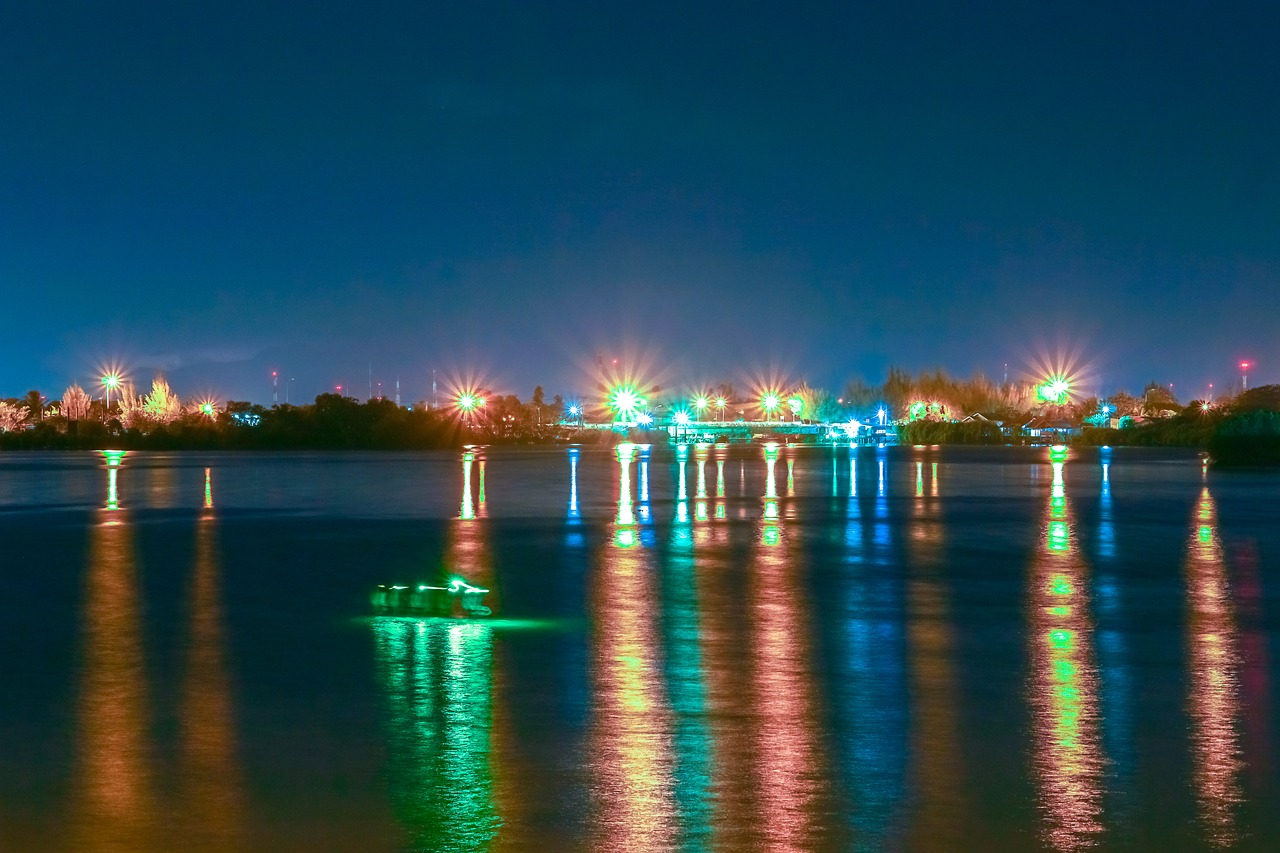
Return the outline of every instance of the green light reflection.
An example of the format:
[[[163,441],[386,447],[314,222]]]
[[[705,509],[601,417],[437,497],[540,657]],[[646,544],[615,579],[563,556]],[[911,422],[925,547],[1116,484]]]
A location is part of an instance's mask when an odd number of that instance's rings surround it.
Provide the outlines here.
[[[417,621],[380,617],[372,621],[388,748],[388,777],[393,809],[412,849],[455,851],[487,849],[496,837],[501,820],[494,801],[491,766],[492,694],[492,628],[483,622],[442,620]]]
[[[472,499],[471,472],[475,454],[469,450],[462,454],[463,466],[463,491],[459,517],[463,520],[472,520],[476,517]]]
[[[118,490],[118,471],[126,455],[126,451],[120,450],[104,450],[100,452],[106,463],[108,470],[107,497],[104,506],[107,511],[115,511],[119,509]]]

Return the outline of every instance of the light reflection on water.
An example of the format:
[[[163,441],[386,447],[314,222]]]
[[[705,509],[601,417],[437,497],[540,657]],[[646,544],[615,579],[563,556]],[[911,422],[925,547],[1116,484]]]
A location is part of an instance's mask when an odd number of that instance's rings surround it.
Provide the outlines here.
[[[492,628],[484,623],[435,619],[425,620],[379,617],[372,620],[378,678],[385,709],[389,786],[393,810],[414,850],[484,850],[496,836],[501,819],[495,807],[490,759]]]
[[[1098,682],[1093,645],[1093,630],[1088,591],[1089,575],[1077,541],[1071,507],[1066,492],[1062,459],[1052,459],[1053,480],[1041,525],[1042,535],[1032,562],[1030,584],[1032,659],[1030,699],[1034,717],[1033,763],[1044,819],[1042,834],[1047,844],[1058,850],[1074,850],[1096,844],[1101,830],[1104,761],[1101,751],[1098,714]]]
[[[601,615],[594,627],[592,662],[594,707],[590,741],[593,799],[593,848],[604,850],[633,851],[670,850],[677,833],[673,788],[671,713],[661,679],[662,662],[654,624],[657,614],[652,562],[640,543],[631,499],[630,474],[633,448],[619,447],[619,508],[611,541],[604,545],[593,573],[589,598],[593,612]]]
[[[1134,751],[1135,729],[1131,645],[1125,635],[1125,602],[1122,596],[1124,566],[1117,559],[1114,509],[1111,489],[1109,452],[1104,452],[1101,463],[1101,479],[1099,487],[1099,516],[1096,540],[1097,555],[1095,593],[1094,597],[1098,626],[1097,652],[1100,688],[1100,709],[1103,751],[1108,761],[1110,786],[1104,805],[1110,825],[1121,828],[1121,837],[1129,831],[1136,800],[1134,789],[1135,756]]]
[[[903,597],[902,578],[888,569],[897,564],[889,533],[888,459],[879,450],[875,451],[877,486],[869,519],[851,487],[845,514],[844,559],[847,568],[839,576],[836,644],[838,667],[831,679],[833,710],[838,735],[836,768],[848,801],[844,815],[859,850],[895,849],[901,846],[907,792],[909,719],[906,704],[906,641],[902,621]],[[864,529],[870,520],[870,537]]]
[[[501,592],[495,572],[486,529],[487,506],[484,489],[484,458],[479,458],[479,483],[473,484],[471,472],[479,454],[469,450],[463,453],[462,495],[459,516],[451,521],[444,560],[444,569],[447,574],[460,576],[469,583],[489,589],[484,602],[495,614],[501,612]],[[472,495],[478,484],[479,495]],[[432,581],[439,581],[443,578],[428,578]]]
[[[908,841],[914,847],[961,847],[966,835],[964,783],[956,709],[959,701],[953,663],[953,636],[944,565],[945,543],[939,496],[938,462],[930,462],[928,498],[925,494],[923,461],[917,461],[917,491],[912,507],[910,531],[907,541],[911,573],[907,580],[908,655],[911,672],[911,692],[917,702],[911,718],[911,785],[915,789]]]
[[[706,849],[713,821],[713,756],[712,731],[708,724],[708,690],[702,641],[705,635],[698,567],[700,554],[711,545],[711,531],[703,516],[696,527],[690,523],[684,496],[677,499],[676,518],[670,529],[666,563],[661,572],[663,605],[660,616],[663,632],[665,676],[673,718],[672,727],[674,804],[679,825],[678,847],[682,849]]]
[[[117,466],[109,467],[109,497],[103,518],[92,528],[85,593],[82,681],[78,715],[79,719],[77,777],[79,794],[74,822],[75,847],[82,850],[127,851],[151,849],[161,843],[153,748],[149,738],[151,711],[144,665],[137,571],[132,529],[116,501]]]
[[[784,534],[776,510],[770,513],[768,496],[759,539],[744,582],[748,592],[750,636],[745,656],[752,671],[755,702],[756,785],[759,792],[760,828],[764,850],[816,849],[824,845],[831,826],[817,818],[829,774],[814,726],[819,718],[813,682],[813,659],[803,597],[803,557],[798,538]],[[777,493],[774,484],[775,458],[767,454],[766,496]],[[787,458],[789,496],[794,490],[793,458]]]
[[[183,819],[178,823],[187,849],[236,850],[242,841],[244,805],[243,776],[238,757],[234,706],[226,660],[221,585],[222,566],[219,557],[216,516],[213,511],[213,493],[210,469],[205,470],[204,511],[196,528],[195,559],[190,595],[190,626],[180,719],[181,731],[181,754],[180,787],[184,800]]]
[[[71,828],[76,850],[137,851],[171,848],[179,843],[186,850],[229,850],[241,845],[244,811],[241,769],[237,753],[234,704],[226,662],[218,548],[211,471],[205,470],[202,512],[195,525],[194,563],[190,573],[187,631],[177,718],[176,787],[170,792],[163,787],[162,750],[157,741],[156,716],[145,665],[144,630],[133,521],[117,500],[124,453],[107,454],[107,498],[97,523],[91,528],[84,605],[84,627],[78,724],[77,790]]]
[[[559,621],[555,638],[510,628],[520,620],[371,619],[354,631],[366,690],[333,698],[355,720],[370,705],[364,732],[334,727],[329,737],[362,739],[378,783],[349,793],[372,825],[410,849],[964,849],[986,838],[1064,850],[1170,840],[1230,847],[1264,841],[1278,785],[1272,775],[1267,551],[1266,537],[1231,503],[1232,480],[1159,474],[1178,511],[1142,517],[1133,468],[1108,456],[1003,466],[1003,483],[939,450],[632,448],[607,460],[599,449],[557,454],[551,521],[503,514],[520,483],[513,458],[475,447],[449,458],[439,513],[416,523],[433,537],[425,567],[455,573],[493,590],[486,604],[528,609],[531,595]],[[269,797],[271,716],[257,706],[272,688],[239,689],[250,660],[230,641],[253,620],[236,622],[236,557],[224,553],[240,522],[224,469],[202,464],[136,479],[132,452],[92,470],[94,510],[82,582],[65,802],[53,816],[75,850],[266,849]],[[329,572],[324,583],[346,596],[382,569],[375,565]],[[323,533],[376,556],[387,528]],[[1009,651],[998,674],[973,653],[997,634]],[[995,719],[1031,724],[983,736],[990,702]],[[324,637],[338,619],[308,622],[308,636]],[[421,562],[421,530],[403,537]],[[167,527],[182,527],[179,548],[164,538]],[[316,826],[343,817],[307,815]]]
[[[1237,840],[1235,810],[1242,799],[1239,775],[1242,762],[1238,728],[1240,692],[1239,675],[1240,660],[1233,607],[1217,524],[1216,507],[1207,487],[1203,489],[1192,520],[1185,567],[1189,612],[1187,624],[1190,678],[1189,701],[1192,730],[1195,796],[1206,839],[1215,846],[1229,846]]]

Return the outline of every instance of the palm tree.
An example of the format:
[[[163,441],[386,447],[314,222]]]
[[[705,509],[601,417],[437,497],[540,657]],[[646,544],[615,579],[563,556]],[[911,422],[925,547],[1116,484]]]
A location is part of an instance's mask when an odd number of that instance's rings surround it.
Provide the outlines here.
[[[26,407],[29,413],[28,420],[43,420],[43,399],[41,394],[36,390],[29,390],[22,401],[22,405]]]

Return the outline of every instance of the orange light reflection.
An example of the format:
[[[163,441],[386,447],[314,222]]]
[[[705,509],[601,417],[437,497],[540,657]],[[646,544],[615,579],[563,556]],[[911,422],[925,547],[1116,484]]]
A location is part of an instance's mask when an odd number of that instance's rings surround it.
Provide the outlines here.
[[[1240,658],[1233,605],[1224,562],[1223,548],[1217,529],[1216,505],[1206,487],[1197,505],[1188,543],[1185,570],[1189,601],[1188,632],[1190,678],[1189,701],[1192,731],[1193,775],[1198,812],[1207,840],[1215,846],[1228,847],[1238,840],[1235,809],[1243,798],[1239,777],[1242,765],[1239,729],[1240,715]]]
[[[653,621],[657,606],[652,585],[652,571],[635,529],[630,490],[630,453],[619,453],[619,518],[612,526],[614,534],[602,554],[592,578],[590,602],[596,616],[593,655],[593,694],[598,698],[592,726],[594,825],[593,849],[625,851],[672,850],[677,830],[672,788],[671,716],[663,688],[660,653]]]
[[[138,596],[138,583],[131,529],[124,521],[122,512],[116,512],[92,528],[85,590],[82,686],[78,714],[80,748],[76,778],[79,789],[73,829],[75,850],[147,850],[158,842],[158,819],[152,751],[147,739],[149,726]]]
[[[190,632],[180,720],[182,765],[180,783],[184,804],[182,835],[185,849],[227,850],[239,846],[244,805],[241,772],[236,755],[234,711],[225,659],[216,522],[211,513],[212,499],[209,472],[206,468],[206,512],[196,526],[195,562],[192,579]]]
[[[752,632],[753,674],[757,730],[755,734],[756,778],[760,814],[758,828],[765,850],[820,849],[830,841],[823,835],[831,826],[816,817],[824,810],[821,801],[827,776],[814,727],[817,714],[809,624],[802,595],[802,561],[799,541],[781,531],[777,512],[769,513],[775,491],[773,458],[766,456],[766,498],[762,529],[747,580]],[[792,460],[788,458],[788,493],[793,493]]]

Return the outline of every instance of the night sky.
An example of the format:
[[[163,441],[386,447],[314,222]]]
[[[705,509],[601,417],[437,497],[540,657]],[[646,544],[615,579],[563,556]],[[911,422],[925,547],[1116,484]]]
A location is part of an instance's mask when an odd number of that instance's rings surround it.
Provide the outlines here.
[[[52,397],[114,358],[144,383],[160,368],[180,392],[270,402],[270,370],[292,378],[295,403],[342,382],[364,397],[369,366],[388,394],[398,373],[406,402],[428,396],[432,368],[527,397],[537,382],[566,397],[589,389],[596,352],[633,358],[670,386],[775,375],[836,388],[854,374],[879,382],[888,365],[1020,376],[1047,355],[1075,353],[1105,389],[1171,382],[1184,401],[1231,382],[1243,357],[1258,362],[1249,385],[1280,379],[1280,47],[1280,5],[1273,3],[567,3],[7,3],[0,5],[0,397],[39,388]]]

